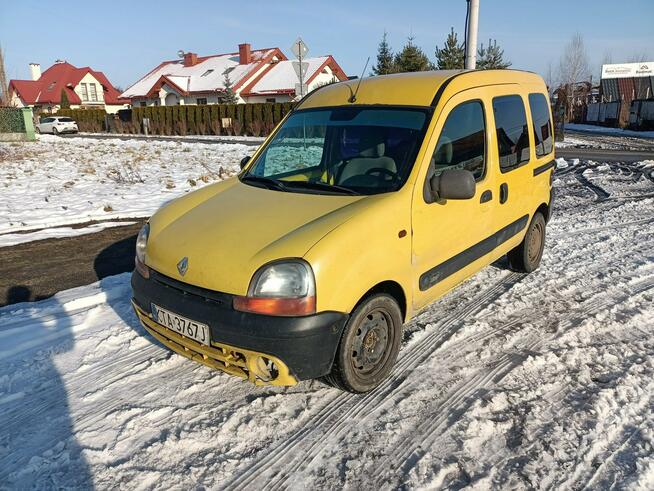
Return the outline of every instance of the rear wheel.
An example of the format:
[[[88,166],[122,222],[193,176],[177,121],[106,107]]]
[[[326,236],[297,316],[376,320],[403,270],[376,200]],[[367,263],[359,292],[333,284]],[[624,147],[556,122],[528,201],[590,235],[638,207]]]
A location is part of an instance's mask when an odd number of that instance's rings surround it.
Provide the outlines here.
[[[541,260],[544,248],[546,232],[546,223],[542,214],[538,211],[533,217],[523,241],[517,247],[510,251],[507,255],[511,268],[519,272],[529,273],[538,268]]]
[[[385,294],[377,294],[367,298],[356,308],[345,327],[339,345],[331,373],[324,378],[326,382],[340,389],[356,393],[363,393],[373,390],[389,375],[397,358],[402,335],[402,317],[400,308],[394,298]]]

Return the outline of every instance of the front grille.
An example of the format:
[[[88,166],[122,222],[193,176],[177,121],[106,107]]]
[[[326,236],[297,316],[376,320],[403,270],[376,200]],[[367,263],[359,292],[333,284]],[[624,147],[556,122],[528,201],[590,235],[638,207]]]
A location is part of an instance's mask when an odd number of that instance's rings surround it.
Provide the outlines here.
[[[157,283],[169,289],[172,289],[180,293],[201,299],[201,300],[218,304],[223,307],[232,308],[233,302],[233,296],[229,294],[215,291],[192,285],[176,280],[150,269],[150,277]]]

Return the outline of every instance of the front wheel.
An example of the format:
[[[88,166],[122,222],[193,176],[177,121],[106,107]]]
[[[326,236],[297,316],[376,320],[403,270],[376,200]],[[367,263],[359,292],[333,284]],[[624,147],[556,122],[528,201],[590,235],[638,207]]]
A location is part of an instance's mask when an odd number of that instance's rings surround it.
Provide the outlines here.
[[[57,128],[53,128],[52,131],[53,135],[58,135],[59,132],[58,132]]]
[[[523,240],[517,247],[510,251],[507,255],[511,268],[519,272],[530,273],[539,267],[544,248],[546,232],[546,223],[542,214],[538,211],[534,216]]]
[[[379,385],[390,373],[397,358],[402,335],[402,316],[400,308],[396,300],[387,294],[376,294],[365,299],[354,311],[345,327],[340,341],[331,373],[324,378],[327,383],[343,390],[355,393],[369,392]]]

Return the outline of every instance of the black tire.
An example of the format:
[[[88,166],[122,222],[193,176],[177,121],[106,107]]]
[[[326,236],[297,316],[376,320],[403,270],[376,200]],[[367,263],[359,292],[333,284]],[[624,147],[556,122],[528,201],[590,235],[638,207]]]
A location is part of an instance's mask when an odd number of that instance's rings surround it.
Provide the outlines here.
[[[41,133],[40,129],[37,125],[35,128],[36,133],[39,134]]]
[[[545,219],[541,213],[537,212],[533,217],[523,241],[517,247],[510,251],[507,255],[511,268],[516,271],[526,273],[530,273],[538,268],[541,260],[545,244],[546,230],[546,224]]]
[[[331,373],[323,378],[325,382],[340,389],[355,393],[364,393],[373,390],[390,374],[398,355],[402,336],[402,316],[400,308],[396,300],[388,294],[375,294],[365,299],[355,309],[344,329],[337,351]]]
[[[53,128],[52,130],[52,134],[56,136],[56,134],[57,136],[59,132],[58,132],[57,128]]]

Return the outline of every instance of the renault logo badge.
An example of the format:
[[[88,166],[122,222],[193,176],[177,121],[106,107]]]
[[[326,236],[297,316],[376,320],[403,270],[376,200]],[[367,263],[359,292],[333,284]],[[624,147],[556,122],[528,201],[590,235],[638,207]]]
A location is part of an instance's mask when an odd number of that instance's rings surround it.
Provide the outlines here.
[[[181,276],[184,276],[188,269],[188,257],[183,257],[177,264],[177,269]]]

